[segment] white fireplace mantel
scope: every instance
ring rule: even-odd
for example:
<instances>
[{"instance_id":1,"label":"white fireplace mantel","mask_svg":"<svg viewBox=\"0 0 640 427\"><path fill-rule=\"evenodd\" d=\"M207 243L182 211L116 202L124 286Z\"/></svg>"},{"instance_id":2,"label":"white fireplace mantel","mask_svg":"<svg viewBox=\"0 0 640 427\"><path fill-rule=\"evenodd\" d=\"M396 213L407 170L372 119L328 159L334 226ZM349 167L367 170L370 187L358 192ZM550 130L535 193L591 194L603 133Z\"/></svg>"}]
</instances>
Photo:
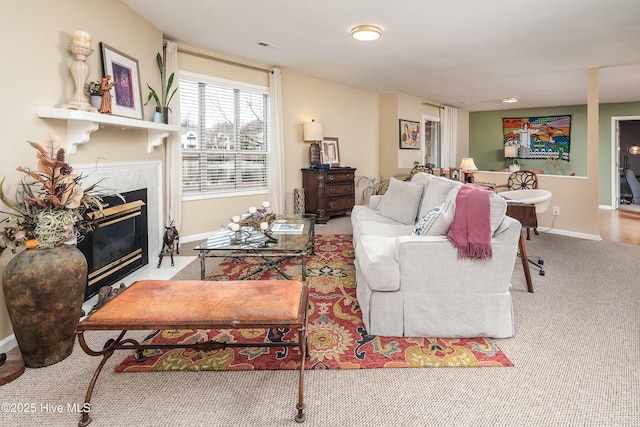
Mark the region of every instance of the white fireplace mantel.
<instances>
[{"instance_id":1,"label":"white fireplace mantel","mask_svg":"<svg viewBox=\"0 0 640 427\"><path fill-rule=\"evenodd\" d=\"M179 132L182 128L179 126L152 122L105 114L95 113L59 108L38 108L37 113L40 118L67 120L67 154L75 154L78 145L89 142L91 133L104 126L119 127L123 129L131 128L136 129L147 129L148 133L148 153L151 153L155 147L161 145L170 132Z\"/></svg>"}]
</instances>

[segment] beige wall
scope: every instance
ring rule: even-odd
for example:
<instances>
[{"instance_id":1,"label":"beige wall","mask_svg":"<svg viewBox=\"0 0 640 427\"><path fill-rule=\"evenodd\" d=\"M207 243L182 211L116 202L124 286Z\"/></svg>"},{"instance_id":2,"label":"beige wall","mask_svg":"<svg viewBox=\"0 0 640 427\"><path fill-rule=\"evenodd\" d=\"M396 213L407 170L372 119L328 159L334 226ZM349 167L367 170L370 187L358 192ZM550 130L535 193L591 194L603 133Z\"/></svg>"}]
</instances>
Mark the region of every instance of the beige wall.
<instances>
[{"instance_id":1,"label":"beige wall","mask_svg":"<svg viewBox=\"0 0 640 427\"><path fill-rule=\"evenodd\" d=\"M591 184L586 177L577 177L543 174L538 176L539 188L550 190L552 195L548 211L537 215L540 230L572 235L576 237L580 237L593 239L599 235L597 219L597 203L594 210L593 192L589 190ZM485 182L499 184L506 184L509 174L508 172L489 172L483 171L474 173L474 177L477 182ZM554 219L552 212L552 206L559 206L561 214ZM596 216L596 221L594 226L594 211Z\"/></svg>"},{"instance_id":2,"label":"beige wall","mask_svg":"<svg viewBox=\"0 0 640 427\"><path fill-rule=\"evenodd\" d=\"M283 123L285 147L285 155L286 205L289 212L293 211L293 189L302 186L302 174L300 169L309 167L309 145L303 141L302 123L314 119L323 124L324 137L338 137L341 163L345 166L357 168L356 175L373 177L378 175L378 119L379 103L377 94L287 71L282 70Z\"/></svg>"},{"instance_id":3,"label":"beige wall","mask_svg":"<svg viewBox=\"0 0 640 427\"><path fill-rule=\"evenodd\" d=\"M309 166L309 145L302 140L302 123L314 119L323 124L325 137L338 137L341 163L358 169L356 175L376 176L378 159L377 153L378 101L377 94L282 70L283 122L285 162L285 208L289 213L293 212L293 191L302 185L301 169ZM193 236L205 234L227 223L231 216L245 212L249 206L258 206L267 198L267 194L261 195L220 198L184 202L181 236ZM256 71L186 54L180 54L180 67L184 70L268 86L268 75L266 71Z\"/></svg>"},{"instance_id":4,"label":"beige wall","mask_svg":"<svg viewBox=\"0 0 640 427\"><path fill-rule=\"evenodd\" d=\"M73 30L83 30L91 33L94 51L87 62L90 67L90 80L98 80L102 75L99 42L103 42L138 60L142 86L146 87L147 80L153 87L158 87L160 80L155 63L155 55L162 47L162 33L119 1L103 0L90 1L80 0L31 0L27 2L19 0L6 0L3 4L3 12L0 16L0 33L3 41L1 55L4 63L0 69L0 91L2 98L0 105L3 135L0 141L2 152L0 156L0 177L6 177L4 191L11 195L22 174L15 170L17 166L36 167L35 151L26 144L26 140L36 141L50 131L66 139L66 125L64 121L38 118L35 111L40 107L56 107L70 100L75 88L69 69L72 60L68 48ZM148 161L163 159L163 147L158 147L151 155L147 154L147 133L139 130L123 130L116 128L105 128L92 133L90 142L79 146L76 154L67 158L71 165L101 162ZM12 333L3 297L0 293L0 343ZM145 118L151 118L153 106L144 107ZM146 97L147 91L142 89L142 95Z\"/></svg>"},{"instance_id":5,"label":"beige wall","mask_svg":"<svg viewBox=\"0 0 640 427\"><path fill-rule=\"evenodd\" d=\"M410 168L399 167L399 159L402 155L405 164L414 162L410 156L414 156L417 161L423 163L418 150L399 150L399 120L403 119L421 122L423 115L435 117L441 117L440 108L430 105L423 105L424 100L410 95L399 93L389 93L379 95L380 101L380 123L379 127L380 141L379 153L380 157L379 166L380 174L384 179L395 175L408 173ZM469 152L469 112L462 110L458 110L456 157L455 165L459 164L462 157L467 157ZM445 169L454 165L444 165Z\"/></svg>"}]
</instances>

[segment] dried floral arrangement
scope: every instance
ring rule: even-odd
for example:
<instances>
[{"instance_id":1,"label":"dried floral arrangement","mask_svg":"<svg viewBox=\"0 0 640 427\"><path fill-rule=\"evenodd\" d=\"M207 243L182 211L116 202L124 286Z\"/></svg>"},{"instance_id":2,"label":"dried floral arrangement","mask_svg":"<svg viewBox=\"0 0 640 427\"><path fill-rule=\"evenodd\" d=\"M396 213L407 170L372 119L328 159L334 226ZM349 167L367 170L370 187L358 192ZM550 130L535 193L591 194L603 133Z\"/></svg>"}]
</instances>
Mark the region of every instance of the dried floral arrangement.
<instances>
[{"instance_id":1,"label":"dried floral arrangement","mask_svg":"<svg viewBox=\"0 0 640 427\"><path fill-rule=\"evenodd\" d=\"M247 215L243 215L239 222L244 226L249 226L254 228L259 231L262 223L267 223L267 225L271 224L275 220L276 216L273 212L270 211L270 203L266 200L260 208L250 207ZM238 222L234 220L233 222Z\"/></svg>"},{"instance_id":2,"label":"dried floral arrangement","mask_svg":"<svg viewBox=\"0 0 640 427\"><path fill-rule=\"evenodd\" d=\"M62 140L53 134L48 134L37 143L27 141L37 152L38 165L37 170L21 167L16 168L27 175L18 185L15 200L8 199L4 192L4 177L0 183L0 199L12 212L1 212L9 215L0 222L0 248L10 248L15 251L16 247L24 245L28 248L50 248L67 243L73 243L84 234L95 228L95 221L84 216L86 211L103 211L103 196L114 193L100 190L97 183L86 188L81 187L82 176L65 160L65 151L61 146Z\"/></svg>"}]
</instances>

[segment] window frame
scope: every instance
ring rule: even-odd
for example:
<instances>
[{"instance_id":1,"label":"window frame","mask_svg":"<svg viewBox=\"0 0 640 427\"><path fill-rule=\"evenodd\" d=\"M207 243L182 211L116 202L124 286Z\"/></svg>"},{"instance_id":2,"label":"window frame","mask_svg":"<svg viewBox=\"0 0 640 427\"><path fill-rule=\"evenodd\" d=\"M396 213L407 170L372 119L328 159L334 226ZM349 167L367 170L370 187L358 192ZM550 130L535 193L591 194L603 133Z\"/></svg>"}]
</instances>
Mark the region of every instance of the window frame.
<instances>
[{"instance_id":1,"label":"window frame","mask_svg":"<svg viewBox=\"0 0 640 427\"><path fill-rule=\"evenodd\" d=\"M183 80L188 80L200 84L210 85L262 95L266 96L264 108L265 132L265 140L266 150L255 151L253 150L215 150L199 149L200 153L206 156L222 155L226 154L232 156L257 154L265 156L265 183L264 187L244 189L214 190L192 192L187 190L185 186L184 173L184 159L181 163L181 171L183 174L183 201L227 198L232 197L259 195L268 194L268 189L270 180L269 159L271 148L269 137L269 119L270 115L269 106L269 102L270 92L269 87L238 81L226 79L188 71L180 70L178 73L178 81ZM181 147L181 154L184 155L186 147ZM238 111L237 105L233 115L238 115ZM181 110L181 129L189 129L187 128L182 128L182 116L183 112ZM200 173L200 179L202 179L202 170ZM201 110L197 113L202 114Z\"/></svg>"}]
</instances>

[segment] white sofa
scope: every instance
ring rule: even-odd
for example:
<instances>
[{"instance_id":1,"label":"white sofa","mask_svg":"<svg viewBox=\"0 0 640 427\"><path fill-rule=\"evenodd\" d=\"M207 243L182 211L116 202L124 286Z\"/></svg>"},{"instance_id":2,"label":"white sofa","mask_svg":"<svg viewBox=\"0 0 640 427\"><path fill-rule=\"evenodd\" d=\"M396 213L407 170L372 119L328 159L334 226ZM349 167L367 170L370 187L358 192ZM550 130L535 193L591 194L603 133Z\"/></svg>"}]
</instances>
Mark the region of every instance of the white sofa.
<instances>
[{"instance_id":1,"label":"white sofa","mask_svg":"<svg viewBox=\"0 0 640 427\"><path fill-rule=\"evenodd\" d=\"M514 324L510 282L516 259L521 226L519 222L505 215L507 202L495 193L490 196L492 258L482 260L458 259L457 249L445 238L455 212L456 195L462 183L419 172L408 182L392 179L385 195L372 197L368 206L355 206L351 214L357 285L357 297L362 313L365 326L369 334L386 336L433 337L447 338L478 337L508 338L514 335Z\"/></svg>"}]
</instances>

